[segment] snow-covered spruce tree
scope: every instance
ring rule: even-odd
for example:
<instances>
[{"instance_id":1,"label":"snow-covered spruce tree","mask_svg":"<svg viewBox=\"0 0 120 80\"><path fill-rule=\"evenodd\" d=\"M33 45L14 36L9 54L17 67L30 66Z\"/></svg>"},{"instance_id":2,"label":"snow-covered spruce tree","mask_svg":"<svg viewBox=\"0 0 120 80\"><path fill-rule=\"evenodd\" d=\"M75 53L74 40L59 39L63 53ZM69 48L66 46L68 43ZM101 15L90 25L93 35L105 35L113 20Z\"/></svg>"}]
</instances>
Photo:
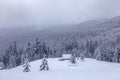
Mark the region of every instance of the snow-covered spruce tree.
<instances>
[{"instance_id":1,"label":"snow-covered spruce tree","mask_svg":"<svg viewBox=\"0 0 120 80\"><path fill-rule=\"evenodd\" d=\"M84 61L85 59L85 54L83 52L80 56L81 61Z\"/></svg>"},{"instance_id":2,"label":"snow-covered spruce tree","mask_svg":"<svg viewBox=\"0 0 120 80\"><path fill-rule=\"evenodd\" d=\"M47 48L47 53L48 57L47 55L48 58L53 58L54 57L52 51L48 45Z\"/></svg>"},{"instance_id":3,"label":"snow-covered spruce tree","mask_svg":"<svg viewBox=\"0 0 120 80\"><path fill-rule=\"evenodd\" d=\"M26 58L25 61L25 65L23 66L24 68L23 72L30 72L30 68L28 67L30 67L28 58Z\"/></svg>"},{"instance_id":4,"label":"snow-covered spruce tree","mask_svg":"<svg viewBox=\"0 0 120 80\"><path fill-rule=\"evenodd\" d=\"M18 51L18 55L16 57L16 66L18 66L24 63L22 59L23 59L22 55L24 55L24 49L22 48L21 47Z\"/></svg>"},{"instance_id":5,"label":"snow-covered spruce tree","mask_svg":"<svg viewBox=\"0 0 120 80\"><path fill-rule=\"evenodd\" d=\"M69 51L70 52L74 49L78 50L78 46L79 48L78 43L75 37L75 36L73 36L63 44L63 47L64 51L68 53L69 55Z\"/></svg>"},{"instance_id":6,"label":"snow-covered spruce tree","mask_svg":"<svg viewBox=\"0 0 120 80\"><path fill-rule=\"evenodd\" d=\"M116 43L119 44L120 44L120 35L118 35L116 39Z\"/></svg>"},{"instance_id":7,"label":"snow-covered spruce tree","mask_svg":"<svg viewBox=\"0 0 120 80\"><path fill-rule=\"evenodd\" d=\"M0 70L3 70L5 67L3 62L1 60L0 62Z\"/></svg>"},{"instance_id":8,"label":"snow-covered spruce tree","mask_svg":"<svg viewBox=\"0 0 120 80\"><path fill-rule=\"evenodd\" d=\"M19 56L17 58L17 64L19 65L24 64L25 57L25 53L24 48L20 48L18 54L19 52Z\"/></svg>"},{"instance_id":9,"label":"snow-covered spruce tree","mask_svg":"<svg viewBox=\"0 0 120 80\"><path fill-rule=\"evenodd\" d=\"M112 57L114 63L115 61L117 64L118 60L118 53L119 47L118 49L116 46L115 51L113 55L113 59Z\"/></svg>"},{"instance_id":10,"label":"snow-covered spruce tree","mask_svg":"<svg viewBox=\"0 0 120 80\"><path fill-rule=\"evenodd\" d=\"M33 60L34 56L32 51L33 51L31 44L29 43L31 42L29 42L26 49L25 54L25 55L28 59L29 61L33 61L34 59Z\"/></svg>"},{"instance_id":11,"label":"snow-covered spruce tree","mask_svg":"<svg viewBox=\"0 0 120 80\"><path fill-rule=\"evenodd\" d=\"M85 56L89 58L95 58L95 55L96 57L95 51L99 45L97 40L93 41L95 40L87 40L85 49L86 51L86 52Z\"/></svg>"},{"instance_id":12,"label":"snow-covered spruce tree","mask_svg":"<svg viewBox=\"0 0 120 80\"><path fill-rule=\"evenodd\" d=\"M17 59L18 55L17 46L16 42L13 43L13 48L11 52L10 65L11 63L10 67L16 67L17 65Z\"/></svg>"},{"instance_id":13,"label":"snow-covered spruce tree","mask_svg":"<svg viewBox=\"0 0 120 80\"><path fill-rule=\"evenodd\" d=\"M2 70L6 67L4 65L2 56L0 56L0 70Z\"/></svg>"},{"instance_id":14,"label":"snow-covered spruce tree","mask_svg":"<svg viewBox=\"0 0 120 80\"><path fill-rule=\"evenodd\" d=\"M34 60L37 60L42 58L43 57L42 52L42 47L39 39L37 37L36 40L33 46L34 54Z\"/></svg>"},{"instance_id":15,"label":"snow-covered spruce tree","mask_svg":"<svg viewBox=\"0 0 120 80\"><path fill-rule=\"evenodd\" d=\"M76 58L74 53L72 53L70 61L72 64L76 64Z\"/></svg>"},{"instance_id":16,"label":"snow-covered spruce tree","mask_svg":"<svg viewBox=\"0 0 120 80\"><path fill-rule=\"evenodd\" d=\"M112 42L107 40L108 41L105 41L102 43L101 44L99 47L100 51L100 56L102 61L114 62L113 61L113 56L115 52L115 47L114 47Z\"/></svg>"},{"instance_id":17,"label":"snow-covered spruce tree","mask_svg":"<svg viewBox=\"0 0 120 80\"><path fill-rule=\"evenodd\" d=\"M77 56L76 54L77 59L81 59L84 54L84 58L85 56L85 51L86 51L83 43L82 46L81 44L77 51Z\"/></svg>"},{"instance_id":18,"label":"snow-covered spruce tree","mask_svg":"<svg viewBox=\"0 0 120 80\"><path fill-rule=\"evenodd\" d=\"M96 57L94 57L98 60L102 60L101 52L100 51L99 46L95 51L95 53Z\"/></svg>"},{"instance_id":19,"label":"snow-covered spruce tree","mask_svg":"<svg viewBox=\"0 0 120 80\"><path fill-rule=\"evenodd\" d=\"M5 69L8 68L9 64L9 54L7 54L8 52L8 50L6 50L6 53L3 58L3 62L5 66Z\"/></svg>"},{"instance_id":20,"label":"snow-covered spruce tree","mask_svg":"<svg viewBox=\"0 0 120 80\"><path fill-rule=\"evenodd\" d=\"M114 56L114 62L120 63L120 45L118 46L116 46L116 48Z\"/></svg>"},{"instance_id":21,"label":"snow-covered spruce tree","mask_svg":"<svg viewBox=\"0 0 120 80\"><path fill-rule=\"evenodd\" d=\"M87 41L86 47L87 53L87 57L92 58L94 58L95 54L94 56L95 48L95 41L94 43L91 39L90 41Z\"/></svg>"},{"instance_id":22,"label":"snow-covered spruce tree","mask_svg":"<svg viewBox=\"0 0 120 80\"><path fill-rule=\"evenodd\" d=\"M6 53L3 58L3 63L5 64L5 68L12 68L17 66L16 61L16 59L18 55L16 43L15 41L13 44L9 45L9 47L6 51Z\"/></svg>"},{"instance_id":23,"label":"snow-covered spruce tree","mask_svg":"<svg viewBox=\"0 0 120 80\"><path fill-rule=\"evenodd\" d=\"M45 42L43 42L42 47L42 58L45 56L47 59L49 55L48 52L47 46Z\"/></svg>"},{"instance_id":24,"label":"snow-covered spruce tree","mask_svg":"<svg viewBox=\"0 0 120 80\"><path fill-rule=\"evenodd\" d=\"M49 69L48 62L46 58L44 57L42 60L42 64L40 66L40 71L48 71Z\"/></svg>"}]
</instances>

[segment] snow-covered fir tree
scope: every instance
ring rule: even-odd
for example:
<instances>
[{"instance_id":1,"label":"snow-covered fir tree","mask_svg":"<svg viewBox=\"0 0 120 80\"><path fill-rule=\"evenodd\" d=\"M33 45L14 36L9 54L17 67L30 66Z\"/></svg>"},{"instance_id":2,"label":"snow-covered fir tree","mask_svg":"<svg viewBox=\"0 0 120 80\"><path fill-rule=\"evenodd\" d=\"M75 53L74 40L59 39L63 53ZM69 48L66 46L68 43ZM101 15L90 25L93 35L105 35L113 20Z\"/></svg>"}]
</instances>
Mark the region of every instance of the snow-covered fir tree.
<instances>
[{"instance_id":1,"label":"snow-covered fir tree","mask_svg":"<svg viewBox=\"0 0 120 80\"><path fill-rule=\"evenodd\" d=\"M86 52L87 52L86 56L90 58L94 58L95 57L94 53L96 48L95 42L91 40L89 40L91 41L87 40L86 47Z\"/></svg>"},{"instance_id":2,"label":"snow-covered fir tree","mask_svg":"<svg viewBox=\"0 0 120 80\"><path fill-rule=\"evenodd\" d=\"M48 71L49 69L48 62L46 58L44 57L42 60L42 64L40 66L40 71Z\"/></svg>"},{"instance_id":3,"label":"snow-covered fir tree","mask_svg":"<svg viewBox=\"0 0 120 80\"><path fill-rule=\"evenodd\" d=\"M75 53L72 53L71 56L70 62L73 64L77 63L76 62L76 58Z\"/></svg>"},{"instance_id":4,"label":"snow-covered fir tree","mask_svg":"<svg viewBox=\"0 0 120 80\"><path fill-rule=\"evenodd\" d=\"M97 60L101 60L102 58L100 51L100 49L98 47L95 51L96 58Z\"/></svg>"},{"instance_id":5,"label":"snow-covered fir tree","mask_svg":"<svg viewBox=\"0 0 120 80\"><path fill-rule=\"evenodd\" d=\"M37 60L42 58L43 57L42 54L42 46L39 39L37 37L36 40L33 46L34 54L34 59Z\"/></svg>"},{"instance_id":6,"label":"snow-covered fir tree","mask_svg":"<svg viewBox=\"0 0 120 80\"><path fill-rule=\"evenodd\" d=\"M120 45L116 46L115 54L113 55L114 61L115 62L120 63Z\"/></svg>"},{"instance_id":7,"label":"snow-covered fir tree","mask_svg":"<svg viewBox=\"0 0 120 80\"><path fill-rule=\"evenodd\" d=\"M29 61L33 61L34 55L33 56L33 51L31 43L29 42L26 49L25 54L25 55L28 59Z\"/></svg>"},{"instance_id":8,"label":"snow-covered fir tree","mask_svg":"<svg viewBox=\"0 0 120 80\"><path fill-rule=\"evenodd\" d=\"M0 56L0 70L6 69L5 68L5 66L4 65L2 56Z\"/></svg>"},{"instance_id":9,"label":"snow-covered fir tree","mask_svg":"<svg viewBox=\"0 0 120 80\"><path fill-rule=\"evenodd\" d=\"M49 56L47 46L45 42L43 42L42 47L43 58L45 55L48 59L48 54Z\"/></svg>"},{"instance_id":10,"label":"snow-covered fir tree","mask_svg":"<svg viewBox=\"0 0 120 80\"><path fill-rule=\"evenodd\" d=\"M24 48L20 48L18 53L19 53L17 62L18 66L24 64L25 56L25 52Z\"/></svg>"},{"instance_id":11,"label":"snow-covered fir tree","mask_svg":"<svg viewBox=\"0 0 120 80\"><path fill-rule=\"evenodd\" d=\"M30 72L30 67L28 58L26 58L25 61L25 63L23 67L24 67L23 73L24 72Z\"/></svg>"},{"instance_id":12,"label":"snow-covered fir tree","mask_svg":"<svg viewBox=\"0 0 120 80\"><path fill-rule=\"evenodd\" d=\"M81 54L80 57L81 61L84 61L85 59L85 54Z\"/></svg>"},{"instance_id":13,"label":"snow-covered fir tree","mask_svg":"<svg viewBox=\"0 0 120 80\"><path fill-rule=\"evenodd\" d=\"M6 53L3 58L3 63L5 64L5 68L9 68L16 67L17 66L17 62L15 61L18 59L16 59L18 55L19 55L17 51L17 46L15 41L13 44L9 45L9 47L6 51Z\"/></svg>"},{"instance_id":14,"label":"snow-covered fir tree","mask_svg":"<svg viewBox=\"0 0 120 80\"><path fill-rule=\"evenodd\" d=\"M3 70L5 67L3 62L1 60L0 62L0 70Z\"/></svg>"}]
</instances>

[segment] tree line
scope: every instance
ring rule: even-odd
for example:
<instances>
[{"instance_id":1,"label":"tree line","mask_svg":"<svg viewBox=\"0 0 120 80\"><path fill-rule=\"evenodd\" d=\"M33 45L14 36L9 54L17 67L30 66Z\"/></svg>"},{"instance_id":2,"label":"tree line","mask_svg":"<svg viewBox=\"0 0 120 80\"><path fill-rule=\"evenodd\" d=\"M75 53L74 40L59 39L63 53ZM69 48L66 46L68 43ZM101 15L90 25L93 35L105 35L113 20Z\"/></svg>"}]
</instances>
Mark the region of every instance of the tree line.
<instances>
[{"instance_id":1,"label":"tree line","mask_svg":"<svg viewBox=\"0 0 120 80\"><path fill-rule=\"evenodd\" d=\"M26 58L30 61L39 60L37 59L42 59L45 54L46 56L44 57L48 58L52 58L54 55L54 53L55 51L49 48L48 44L47 46L45 42L40 42L38 38L36 38L36 40L34 44L31 44L30 41L27 45L27 47L18 49L17 46L16 42L13 42L13 43L9 45L8 50L7 48L6 53L1 59L1 60L4 64L4 68L7 69L7 68L11 68L24 64L24 62Z\"/></svg>"},{"instance_id":2,"label":"tree line","mask_svg":"<svg viewBox=\"0 0 120 80\"><path fill-rule=\"evenodd\" d=\"M84 57L88 58L92 58L97 60L104 61L120 63L120 36L118 35L117 37L111 40L112 39L96 40L89 39L85 41L83 42L85 43L80 42L74 37L70 40L64 41L64 42L60 48L59 46L60 52L60 53L54 48L50 47L50 45L49 45L45 42L40 41L37 37L35 41L35 42L31 44L30 42L28 43L26 47L18 49L16 42L14 42L10 45L9 46L7 50L6 48L6 53L2 58L1 56L0 60L3 64L4 65L4 69L8 69L11 68L24 64L25 59L27 58L30 62L35 60L42 59L43 59L43 57L47 58L51 58L62 57L62 54L70 54L74 56L76 57L74 58L79 58L84 56ZM59 44L61 43L56 43Z\"/></svg>"}]
</instances>

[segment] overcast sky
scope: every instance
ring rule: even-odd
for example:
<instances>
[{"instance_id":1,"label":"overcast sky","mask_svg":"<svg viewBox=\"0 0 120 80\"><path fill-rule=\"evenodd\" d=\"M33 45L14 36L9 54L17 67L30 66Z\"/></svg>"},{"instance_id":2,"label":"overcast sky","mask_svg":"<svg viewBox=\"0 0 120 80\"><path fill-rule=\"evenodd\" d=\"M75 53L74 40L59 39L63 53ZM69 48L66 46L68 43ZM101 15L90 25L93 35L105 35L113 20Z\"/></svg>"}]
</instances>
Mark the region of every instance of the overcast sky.
<instances>
[{"instance_id":1,"label":"overcast sky","mask_svg":"<svg viewBox=\"0 0 120 80\"><path fill-rule=\"evenodd\" d=\"M91 19L95 19L111 17L120 15L120 0L0 0L0 27L7 27L18 26L16 27L23 26L41 25L47 25L64 24L74 24L87 20Z\"/></svg>"}]
</instances>

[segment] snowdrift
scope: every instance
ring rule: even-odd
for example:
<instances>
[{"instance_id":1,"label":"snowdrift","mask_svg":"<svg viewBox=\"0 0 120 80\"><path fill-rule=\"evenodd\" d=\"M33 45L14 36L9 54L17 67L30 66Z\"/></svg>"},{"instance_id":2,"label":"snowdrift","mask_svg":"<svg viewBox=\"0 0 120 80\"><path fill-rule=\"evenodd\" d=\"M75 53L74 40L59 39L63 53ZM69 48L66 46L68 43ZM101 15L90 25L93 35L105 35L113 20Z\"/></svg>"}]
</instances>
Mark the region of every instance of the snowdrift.
<instances>
[{"instance_id":1,"label":"snowdrift","mask_svg":"<svg viewBox=\"0 0 120 80\"><path fill-rule=\"evenodd\" d=\"M31 71L29 72L23 72L23 66L21 66L8 70L1 70L0 73L0 80L120 80L120 75L119 77L120 71L120 64L115 63L111 63L107 62L97 61L93 59L85 59L85 61L81 62L83 61L77 60L77 64L72 65L68 60L64 61L59 61L59 59L57 58L53 59L48 59L48 62L50 70L48 71L39 71L41 62L41 60L38 60L30 63L31 67L30 66Z\"/></svg>"}]
</instances>

